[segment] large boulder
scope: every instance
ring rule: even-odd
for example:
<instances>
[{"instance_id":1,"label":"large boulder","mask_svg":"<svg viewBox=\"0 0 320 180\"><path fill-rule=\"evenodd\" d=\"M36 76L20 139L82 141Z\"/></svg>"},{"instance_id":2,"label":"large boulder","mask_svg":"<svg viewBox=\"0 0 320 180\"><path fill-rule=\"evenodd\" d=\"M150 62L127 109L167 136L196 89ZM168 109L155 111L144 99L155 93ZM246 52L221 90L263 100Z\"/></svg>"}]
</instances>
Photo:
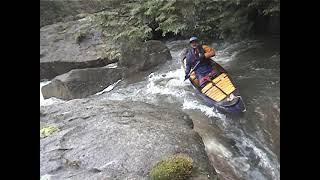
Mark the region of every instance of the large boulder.
<instances>
[{"instance_id":1,"label":"large boulder","mask_svg":"<svg viewBox=\"0 0 320 180\"><path fill-rule=\"evenodd\" d=\"M106 12L89 15L82 19L45 26L40 29L40 80L45 79L50 79L74 69L101 67L111 63L118 62L121 67L126 68L126 72L143 71L163 63L168 60L172 59L169 49L160 41L153 40L144 42L135 41L135 42L121 42L115 41L110 33L103 29L103 25L101 25L103 17L108 16Z\"/></svg>"},{"instance_id":2,"label":"large boulder","mask_svg":"<svg viewBox=\"0 0 320 180\"><path fill-rule=\"evenodd\" d=\"M40 139L40 174L43 178L48 177L52 179L114 179L149 179L149 173L157 163L175 154L180 153L188 155L192 160L192 173L191 179L216 179L216 174L214 169L210 164L201 138L193 129L193 124L191 119L184 113L179 110L166 108L152 105L140 102L124 101L110 101L95 97L88 99L79 99L53 105L41 107L40 126L42 132L49 127L54 127L55 130Z\"/></svg>"},{"instance_id":3,"label":"large boulder","mask_svg":"<svg viewBox=\"0 0 320 180\"><path fill-rule=\"evenodd\" d=\"M67 100L78 98L83 98L101 91L118 80L122 78L122 73L123 73L121 68L104 66L106 67L92 68L80 69L76 69L62 75L56 77L48 84L42 87L42 93L44 98L56 97L60 99Z\"/></svg>"},{"instance_id":4,"label":"large boulder","mask_svg":"<svg viewBox=\"0 0 320 180\"><path fill-rule=\"evenodd\" d=\"M128 42L122 45L121 48L121 57L119 61L119 66L123 67L127 69L127 72L144 71L156 66L164 63L168 60L172 59L170 52L170 51L166 45L160 41L154 40L149 40L151 41L141 42Z\"/></svg>"},{"instance_id":5,"label":"large boulder","mask_svg":"<svg viewBox=\"0 0 320 180\"><path fill-rule=\"evenodd\" d=\"M117 44L110 39L106 38L99 23L95 21L94 15L89 15L84 18L77 20L45 26L40 29L40 79L51 79L58 75L65 73L73 69L96 67L101 67L119 60L120 52L117 51Z\"/></svg>"}]
</instances>

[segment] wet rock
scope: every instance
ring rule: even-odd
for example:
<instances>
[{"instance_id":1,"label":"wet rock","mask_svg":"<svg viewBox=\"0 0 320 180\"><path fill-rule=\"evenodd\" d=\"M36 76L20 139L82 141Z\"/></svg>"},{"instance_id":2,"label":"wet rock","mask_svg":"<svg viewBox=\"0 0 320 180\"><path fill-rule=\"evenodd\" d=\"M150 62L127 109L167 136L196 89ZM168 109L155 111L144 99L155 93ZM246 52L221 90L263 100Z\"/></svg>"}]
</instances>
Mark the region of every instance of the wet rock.
<instances>
[{"instance_id":1,"label":"wet rock","mask_svg":"<svg viewBox=\"0 0 320 180\"><path fill-rule=\"evenodd\" d=\"M154 165L163 160L179 152L187 155L192 159L193 167L191 179L214 179L216 175L215 171L210 164L201 138L190 126L193 121L180 111L152 105L140 102L112 101L108 101L102 100L97 97L92 97L89 101L85 99L73 100L63 104L44 106L40 108L44 115L39 121L47 124L50 120L49 116L53 117L68 112L68 118L59 120L61 125L59 127L61 131L46 138L40 139L40 175L50 174L52 179L62 179L66 178L79 179L149 179L149 173ZM89 114L93 116L85 120L79 118ZM71 123L67 120L71 118L75 119ZM128 121L125 125L119 122ZM85 107L94 107L89 109Z\"/></svg>"},{"instance_id":2,"label":"wet rock","mask_svg":"<svg viewBox=\"0 0 320 180\"><path fill-rule=\"evenodd\" d=\"M128 42L122 45L121 48L121 57L119 61L119 65L126 68L128 72L143 71L147 70L156 66L164 63L168 60L172 59L170 52L170 51L161 41L151 40L150 41L142 42Z\"/></svg>"},{"instance_id":3,"label":"wet rock","mask_svg":"<svg viewBox=\"0 0 320 180\"><path fill-rule=\"evenodd\" d=\"M114 83L122 77L122 70L119 68L114 68L103 67L99 68L93 68L81 69L73 70L65 74L56 77L48 84L42 87L42 93L44 98L56 97L60 99L67 100L78 98L83 98L101 91L110 85Z\"/></svg>"},{"instance_id":4,"label":"wet rock","mask_svg":"<svg viewBox=\"0 0 320 180\"><path fill-rule=\"evenodd\" d=\"M111 63L118 62L121 66L125 68L128 73L138 71L144 71L163 63L167 60L172 59L169 49L160 41L153 40L144 42L126 42L121 45L121 43L113 39L109 32L105 31L101 23L100 16L100 13L88 15L84 18L78 20L66 22L62 22L46 26L40 28L40 80L45 79L51 79L57 76L68 72L73 69L77 69L101 67Z\"/></svg>"},{"instance_id":5,"label":"wet rock","mask_svg":"<svg viewBox=\"0 0 320 180\"><path fill-rule=\"evenodd\" d=\"M109 39L106 39L103 35L101 26L93 20L93 16L87 16L87 17L79 20L53 24L40 28L40 79L50 79L74 69L92 68L97 67L102 67L108 64L116 62L119 60L119 53L116 49L116 43Z\"/></svg>"}]
</instances>

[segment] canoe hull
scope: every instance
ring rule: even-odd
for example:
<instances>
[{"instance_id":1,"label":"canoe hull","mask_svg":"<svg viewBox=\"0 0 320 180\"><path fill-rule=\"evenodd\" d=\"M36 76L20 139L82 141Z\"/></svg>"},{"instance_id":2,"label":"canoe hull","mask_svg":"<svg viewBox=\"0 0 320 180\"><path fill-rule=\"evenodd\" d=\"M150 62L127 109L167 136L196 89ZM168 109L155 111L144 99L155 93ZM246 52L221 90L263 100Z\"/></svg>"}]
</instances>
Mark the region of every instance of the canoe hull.
<instances>
[{"instance_id":1,"label":"canoe hull","mask_svg":"<svg viewBox=\"0 0 320 180\"><path fill-rule=\"evenodd\" d=\"M213 78L213 82L215 78L219 77L219 75L224 74L225 78L227 78L232 85L230 85L235 87L235 90L231 93L227 94L223 99L221 98L216 101L214 100L213 96L210 97L202 92L199 86L197 79L195 79L195 75L192 75L194 76L189 78L189 79L191 83L196 90L197 92L207 104L209 107L213 107L219 111L222 112L234 114L241 113L246 111L246 108L238 89L235 86L232 80L228 74L223 67L222 68L219 64L212 60L212 66L217 73L217 75Z\"/></svg>"}]
</instances>

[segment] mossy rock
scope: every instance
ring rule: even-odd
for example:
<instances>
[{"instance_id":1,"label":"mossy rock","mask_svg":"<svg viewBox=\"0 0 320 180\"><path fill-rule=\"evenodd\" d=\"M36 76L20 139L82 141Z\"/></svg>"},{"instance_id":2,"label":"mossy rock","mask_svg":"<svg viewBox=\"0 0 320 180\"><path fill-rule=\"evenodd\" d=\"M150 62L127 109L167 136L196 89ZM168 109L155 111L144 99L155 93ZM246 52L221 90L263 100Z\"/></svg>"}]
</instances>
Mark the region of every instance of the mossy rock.
<instances>
[{"instance_id":1,"label":"mossy rock","mask_svg":"<svg viewBox=\"0 0 320 180\"><path fill-rule=\"evenodd\" d=\"M106 57L111 60L119 60L121 57L121 52L117 49L113 49L111 50L106 53Z\"/></svg>"},{"instance_id":2,"label":"mossy rock","mask_svg":"<svg viewBox=\"0 0 320 180\"><path fill-rule=\"evenodd\" d=\"M79 14L78 14L74 16L74 20L77 20L85 18L89 16L91 14L87 13L81 13Z\"/></svg>"},{"instance_id":3,"label":"mossy rock","mask_svg":"<svg viewBox=\"0 0 320 180\"><path fill-rule=\"evenodd\" d=\"M47 125L49 126L46 126L40 129L40 138L44 138L53 134L54 133L59 131L59 128L55 126L51 125Z\"/></svg>"},{"instance_id":4,"label":"mossy rock","mask_svg":"<svg viewBox=\"0 0 320 180\"><path fill-rule=\"evenodd\" d=\"M163 160L159 162L154 166L150 172L150 175L151 179L156 180L183 180L190 176L192 172L193 165L193 161L192 160L188 155L184 154L178 154L172 156L167 159Z\"/></svg>"},{"instance_id":5,"label":"mossy rock","mask_svg":"<svg viewBox=\"0 0 320 180\"><path fill-rule=\"evenodd\" d=\"M88 33L89 32L85 32L81 31L75 34L75 40L77 44L79 44L87 37Z\"/></svg>"}]
</instances>

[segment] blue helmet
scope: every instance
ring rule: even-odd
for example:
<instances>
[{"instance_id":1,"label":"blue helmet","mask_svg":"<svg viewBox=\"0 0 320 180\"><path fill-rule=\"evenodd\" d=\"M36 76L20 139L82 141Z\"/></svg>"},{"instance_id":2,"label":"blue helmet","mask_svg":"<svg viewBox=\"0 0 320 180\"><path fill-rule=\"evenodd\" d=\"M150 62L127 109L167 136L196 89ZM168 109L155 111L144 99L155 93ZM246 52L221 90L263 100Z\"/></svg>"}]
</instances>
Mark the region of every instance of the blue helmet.
<instances>
[{"instance_id":1,"label":"blue helmet","mask_svg":"<svg viewBox=\"0 0 320 180\"><path fill-rule=\"evenodd\" d=\"M189 39L189 43L191 43L193 41L198 41L198 38L194 36Z\"/></svg>"}]
</instances>

